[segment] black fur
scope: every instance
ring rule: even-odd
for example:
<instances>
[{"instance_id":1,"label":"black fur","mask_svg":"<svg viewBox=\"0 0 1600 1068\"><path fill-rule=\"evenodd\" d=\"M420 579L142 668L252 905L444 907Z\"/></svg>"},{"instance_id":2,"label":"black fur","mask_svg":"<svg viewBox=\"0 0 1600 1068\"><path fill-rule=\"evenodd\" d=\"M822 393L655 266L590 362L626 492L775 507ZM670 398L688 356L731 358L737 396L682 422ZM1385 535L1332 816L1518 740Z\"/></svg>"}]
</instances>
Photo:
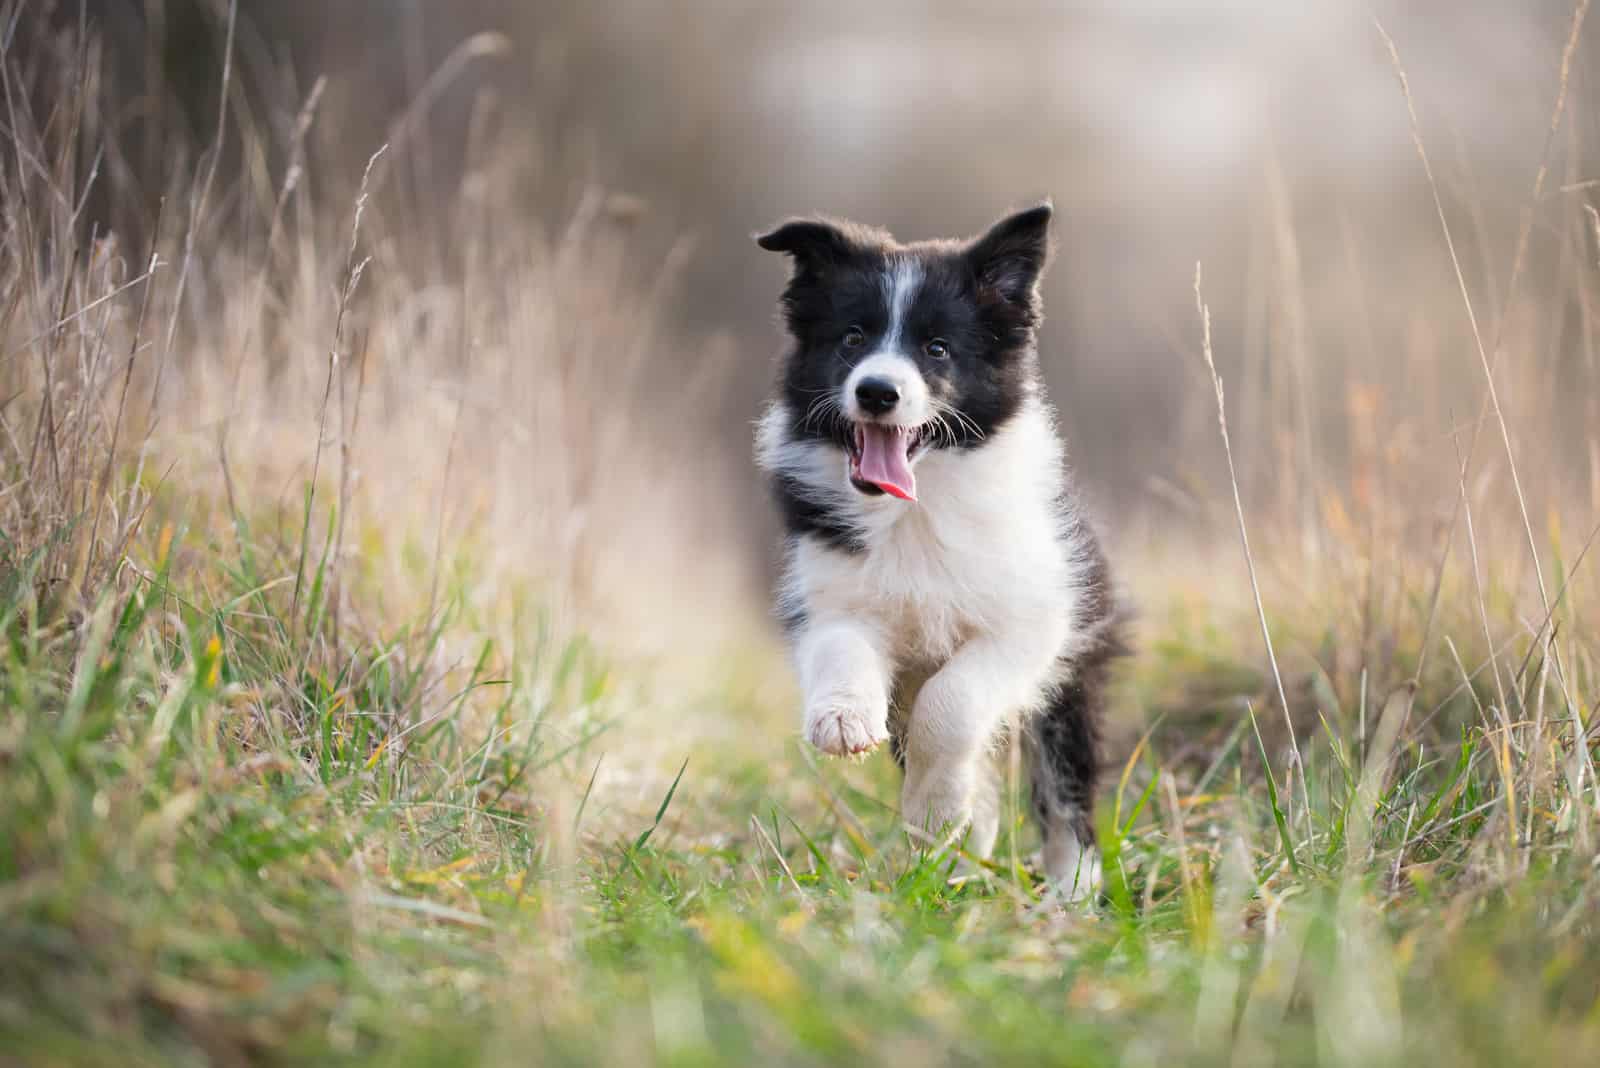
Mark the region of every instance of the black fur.
<instances>
[{"instance_id":1,"label":"black fur","mask_svg":"<svg viewBox=\"0 0 1600 1068\"><path fill-rule=\"evenodd\" d=\"M838 516L835 511L805 495L802 488L787 478L778 478L772 488L786 529L791 535L817 537L832 548L848 552L860 552L863 548L858 531Z\"/></svg>"},{"instance_id":2,"label":"black fur","mask_svg":"<svg viewBox=\"0 0 1600 1068\"><path fill-rule=\"evenodd\" d=\"M1089 554L1085 594L1076 628L1087 640L1066 664L1068 681L1057 687L1043 708L1024 725L1023 744L1030 777L1033 813L1045 835L1070 830L1084 846L1096 843L1093 815L1095 790L1100 768L1100 726L1112 663L1128 652L1120 609L1112 593L1109 567L1097 540L1079 525L1074 538Z\"/></svg>"}]
</instances>

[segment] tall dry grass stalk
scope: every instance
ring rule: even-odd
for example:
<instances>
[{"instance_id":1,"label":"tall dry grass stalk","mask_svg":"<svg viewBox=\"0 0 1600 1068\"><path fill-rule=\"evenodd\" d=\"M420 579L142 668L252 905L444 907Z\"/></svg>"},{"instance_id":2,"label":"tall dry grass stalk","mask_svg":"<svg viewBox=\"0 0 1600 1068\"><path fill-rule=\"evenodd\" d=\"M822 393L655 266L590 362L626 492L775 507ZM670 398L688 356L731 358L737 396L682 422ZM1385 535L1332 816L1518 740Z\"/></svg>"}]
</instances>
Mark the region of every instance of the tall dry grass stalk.
<instances>
[{"instance_id":1,"label":"tall dry grass stalk","mask_svg":"<svg viewBox=\"0 0 1600 1068\"><path fill-rule=\"evenodd\" d=\"M494 585L468 592L509 610L513 590L537 589L541 612L603 635L615 646L655 655L688 626L737 635L749 619L751 557L728 546L720 488L739 477L733 459L705 445L700 413L716 409L719 377L731 346L716 339L683 340L667 314L684 251L641 258L632 202L589 188L557 229L545 229L525 209L539 170L537 147L487 106L459 187L428 228L412 225L418 206L402 196L405 138L347 184L336 171L308 174L324 81L276 117L277 136L228 104L229 60L210 143L191 156L174 153L159 214L130 227L151 235L149 248L127 248L114 219L90 220L84 209L106 177L99 159L127 153L101 89L100 52L92 37L23 22L9 3L0 24L20 28L0 59L8 135L0 141L0 294L1 552L18 567L31 552L44 610L76 616L127 579L122 558L156 496L172 498L167 513L204 528L207 515L225 515L236 528L281 514L302 534L288 569L303 587L311 564L331 552L332 614L374 632L429 605L403 603L401 573L443 567L465 554ZM281 173L222 163L229 141L280 149ZM357 605L339 591L353 581L375 593ZM667 378L686 383L681 394L658 388Z\"/></svg>"},{"instance_id":2,"label":"tall dry grass stalk","mask_svg":"<svg viewBox=\"0 0 1600 1068\"><path fill-rule=\"evenodd\" d=\"M1490 653L1490 665L1499 697L1506 746L1511 736L1510 708L1494 652L1494 639L1479 573L1479 563L1466 477L1471 465L1471 451L1487 410L1493 412L1504 451L1507 471L1543 612L1547 619L1555 613L1540 560L1541 554L1512 442L1512 436L1497 387L1495 369L1502 348L1504 318L1496 337L1492 357L1484 344L1483 335L1424 140L1408 78L1395 43L1380 23L1374 22L1389 52L1405 102L1412 139L1424 172L1463 303L1484 380L1484 396L1466 453L1459 453L1458 507L1463 511L1481 623ZM1525 259L1533 206L1541 200L1549 169L1551 148L1565 112L1573 59L1591 0L1579 0L1573 11L1570 28L1561 57L1557 92L1528 207L1524 210L1506 296L1507 306L1514 302ZM1584 770L1593 782L1593 757L1586 742L1586 726L1563 669L1560 648L1542 625L1532 634L1533 644L1540 647L1546 667L1551 667L1574 729L1569 760L1577 776L1573 786L1581 792ZM1545 689L1543 676L1533 692L1538 707L1533 744L1538 747ZM1515 790L1508 791L1510 833L1515 836ZM1587 541L1576 558L1575 567L1587 554ZM1531 776L1537 778L1537 761ZM1528 786L1531 805L1533 784Z\"/></svg>"},{"instance_id":3,"label":"tall dry grass stalk","mask_svg":"<svg viewBox=\"0 0 1600 1068\"><path fill-rule=\"evenodd\" d=\"M1388 302L1416 301L1410 338L1386 340L1364 313L1330 325L1330 300L1298 302L1307 283L1292 210L1296 192L1275 171L1267 176L1272 271L1253 271L1249 285L1269 304L1282 286L1288 301L1277 336L1247 313L1241 411L1247 434L1231 434L1208 307L1195 280L1204 388L1196 390L1193 427L1221 428L1224 483L1200 490L1214 538L1172 537L1172 564L1162 569L1166 532L1150 537L1156 569L1134 577L1146 603L1149 643L1139 691L1149 711L1203 723L1197 705L1236 725L1258 700L1286 711L1261 754L1269 768L1288 763L1294 800L1280 829L1287 863L1317 843L1306 814L1331 764L1358 786L1343 834L1349 863L1374 861L1379 799L1438 760L1476 746L1469 766L1493 776L1496 797L1474 807L1472 818L1485 820L1473 869L1497 882L1526 874L1544 842L1569 841L1588 851L1596 808L1593 698L1600 660L1586 624L1600 591L1588 552L1600 528L1592 473L1598 435L1587 414L1600 387L1594 361L1600 215L1575 205L1582 96L1571 91L1589 0L1578 0L1552 59L1554 97L1531 185L1504 252L1488 245L1501 205L1471 200L1473 184L1447 172L1428 150L1427 89L1407 77L1398 44L1378 26L1400 84L1399 104L1440 239L1433 258L1447 273L1455 304L1444 310L1384 275ZM1183 642L1204 646L1186 615L1193 603L1200 628L1227 617L1230 654L1254 631L1248 660L1260 673L1233 702L1216 701L1228 656L1208 660ZM1391 885L1442 830L1411 831L1430 817L1426 810L1386 814ZM1333 401L1310 411L1298 400L1311 379L1336 386ZM1358 295L1377 284L1346 249L1347 288ZM1481 457L1475 447L1484 425L1492 424L1501 448ZM1347 352L1329 366L1305 367L1314 334L1317 353ZM1558 194L1547 191L1565 149L1568 180ZM1243 470L1278 472L1278 486L1240 478ZM1282 338L1275 361L1264 354L1263 335ZM1178 678L1164 689L1168 661ZM1343 426L1328 418L1342 404Z\"/></svg>"},{"instance_id":4,"label":"tall dry grass stalk","mask_svg":"<svg viewBox=\"0 0 1600 1068\"><path fill-rule=\"evenodd\" d=\"M1254 557L1251 552L1247 521L1228 431L1224 388L1213 354L1211 316L1202 296L1202 267L1197 262L1194 279L1194 291L1197 311L1202 329L1202 352L1215 394L1218 428L1224 451L1237 520L1237 528L1261 633L1294 759L1291 770L1301 783L1306 812L1310 807L1305 774L1305 768L1292 718L1291 708L1283 682L1260 589Z\"/></svg>"}]
</instances>

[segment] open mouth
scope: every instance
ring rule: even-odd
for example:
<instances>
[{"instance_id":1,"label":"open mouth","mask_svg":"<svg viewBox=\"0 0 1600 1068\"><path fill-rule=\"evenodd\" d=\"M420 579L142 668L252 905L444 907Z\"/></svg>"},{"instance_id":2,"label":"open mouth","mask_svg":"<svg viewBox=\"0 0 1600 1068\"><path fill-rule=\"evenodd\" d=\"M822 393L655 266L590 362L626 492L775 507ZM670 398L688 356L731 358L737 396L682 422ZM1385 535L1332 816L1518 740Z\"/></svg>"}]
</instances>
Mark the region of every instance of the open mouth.
<instances>
[{"instance_id":1,"label":"open mouth","mask_svg":"<svg viewBox=\"0 0 1600 1068\"><path fill-rule=\"evenodd\" d=\"M870 495L886 493L906 501L916 501L916 481L910 463L927 444L929 436L927 426L906 427L871 423L855 423L848 448L850 481L858 491Z\"/></svg>"}]
</instances>

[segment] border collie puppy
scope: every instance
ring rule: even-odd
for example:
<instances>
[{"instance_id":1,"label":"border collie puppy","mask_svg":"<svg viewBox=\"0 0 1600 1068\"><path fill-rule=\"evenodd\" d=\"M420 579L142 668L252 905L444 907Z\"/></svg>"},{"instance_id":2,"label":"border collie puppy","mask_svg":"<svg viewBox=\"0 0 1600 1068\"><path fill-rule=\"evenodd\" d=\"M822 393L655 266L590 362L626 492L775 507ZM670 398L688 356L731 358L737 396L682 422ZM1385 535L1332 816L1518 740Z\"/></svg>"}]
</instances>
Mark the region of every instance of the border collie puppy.
<instances>
[{"instance_id":1,"label":"border collie puppy","mask_svg":"<svg viewBox=\"0 0 1600 1068\"><path fill-rule=\"evenodd\" d=\"M791 221L756 239L761 248L790 255L794 268L780 305L793 344L783 360L777 390L758 427L757 455L771 480L787 531L787 564L778 599L804 695L804 734L823 754L863 754L887 740L904 773L902 817L948 839L966 831L969 851L987 857L998 832L1001 777L998 754L1019 739L1043 836L1045 875L1070 898L1092 892L1099 876L1092 817L1099 712L1109 664L1123 649L1105 558L1075 499L1051 407L1043 393L1035 337L1042 314L1038 283L1049 253L1050 205L1008 216L976 240L899 243L884 231L825 219Z\"/></svg>"}]
</instances>

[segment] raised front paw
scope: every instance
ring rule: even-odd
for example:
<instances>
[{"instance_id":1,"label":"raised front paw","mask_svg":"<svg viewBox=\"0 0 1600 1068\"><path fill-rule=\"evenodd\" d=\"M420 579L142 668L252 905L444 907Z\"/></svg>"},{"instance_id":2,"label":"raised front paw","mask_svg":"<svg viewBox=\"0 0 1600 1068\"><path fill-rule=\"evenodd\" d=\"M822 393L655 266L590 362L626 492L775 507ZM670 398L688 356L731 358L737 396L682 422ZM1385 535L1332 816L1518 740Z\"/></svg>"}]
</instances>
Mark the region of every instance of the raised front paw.
<instances>
[{"instance_id":1,"label":"raised front paw","mask_svg":"<svg viewBox=\"0 0 1600 1068\"><path fill-rule=\"evenodd\" d=\"M870 752L888 739L886 709L867 710L859 705L839 702L830 702L807 710L805 730L806 737L815 748L828 755L841 756Z\"/></svg>"}]
</instances>

